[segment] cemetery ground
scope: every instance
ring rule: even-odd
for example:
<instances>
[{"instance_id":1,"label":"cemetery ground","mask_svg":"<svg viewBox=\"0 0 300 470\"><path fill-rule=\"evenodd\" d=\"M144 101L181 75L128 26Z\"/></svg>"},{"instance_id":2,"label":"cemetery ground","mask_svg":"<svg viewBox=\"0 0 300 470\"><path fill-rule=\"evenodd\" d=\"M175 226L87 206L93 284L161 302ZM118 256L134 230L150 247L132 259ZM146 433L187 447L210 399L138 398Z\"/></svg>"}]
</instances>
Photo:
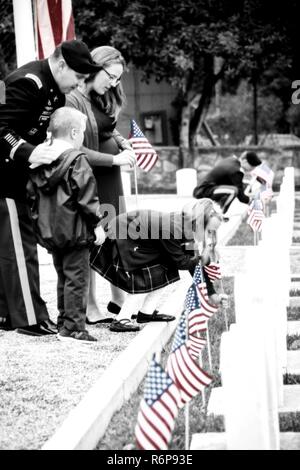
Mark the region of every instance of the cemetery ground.
<instances>
[{"instance_id":1,"label":"cemetery ground","mask_svg":"<svg viewBox=\"0 0 300 470\"><path fill-rule=\"evenodd\" d=\"M0 365L0 388L1 392L0 409L1 422L0 449L39 449L49 439L102 373L129 344L135 336L135 333L118 334L109 331L106 324L87 327L91 333L98 338L98 343L91 345L67 345L58 341L55 337L37 338L21 335L14 332L0 332L0 353L4 360ZM222 416L215 416L207 414L207 404L213 387L220 386L221 380L219 370L219 351L221 335L225 328L223 311L219 311L210 321L209 330L212 349L212 366L213 384L205 391L205 405L201 393L189 403L190 434L202 432L220 432L225 430ZM134 447L134 431L139 403L143 394L143 381L134 394L112 418L105 434L97 445L97 449L117 450ZM247 247L253 243L252 231L244 221L227 246L221 247L220 251L224 276L224 290L231 296L230 305L227 311L229 323L234 322L234 276L242 267ZM56 277L54 269L45 255L41 265L42 291L44 297L47 301L51 317L56 319L56 294L55 289ZM300 292L300 242L298 247L298 225L300 231L300 200L296 200L295 231L291 253L291 268L293 284L291 294L296 300ZM176 423L170 449L184 449L185 421L184 411L180 410ZM297 412L280 415L280 431L300 432L300 416ZM98 276L98 298L103 312L110 297L107 282ZM300 321L300 304L288 307L288 320ZM299 348L299 331L287 337L287 349ZM286 375L283 382L287 384L300 384L300 377L296 375ZM170 351L172 338L163 349L161 358L164 365ZM176 288L175 283L166 290L162 304L170 298ZM204 368L209 372L208 358L204 356Z\"/></svg>"}]
</instances>

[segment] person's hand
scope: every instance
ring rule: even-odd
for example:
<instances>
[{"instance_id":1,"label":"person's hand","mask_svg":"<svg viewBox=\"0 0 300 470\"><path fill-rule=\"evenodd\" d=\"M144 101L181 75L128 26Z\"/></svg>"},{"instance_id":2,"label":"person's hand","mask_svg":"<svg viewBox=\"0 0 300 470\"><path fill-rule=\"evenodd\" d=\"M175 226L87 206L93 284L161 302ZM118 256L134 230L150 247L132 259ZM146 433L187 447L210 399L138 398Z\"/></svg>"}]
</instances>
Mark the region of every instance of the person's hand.
<instances>
[{"instance_id":1,"label":"person's hand","mask_svg":"<svg viewBox=\"0 0 300 470\"><path fill-rule=\"evenodd\" d=\"M136 157L134 151L131 149L126 149L121 152L113 157L113 165L120 166L128 165L131 167L135 166L136 161Z\"/></svg>"},{"instance_id":2,"label":"person's hand","mask_svg":"<svg viewBox=\"0 0 300 470\"><path fill-rule=\"evenodd\" d=\"M98 246L103 244L105 240L106 236L104 230L101 225L98 225L94 230L95 235L96 239L94 242L94 244Z\"/></svg>"},{"instance_id":3,"label":"person's hand","mask_svg":"<svg viewBox=\"0 0 300 470\"><path fill-rule=\"evenodd\" d=\"M224 294L214 294L209 297L210 302L215 305L220 306L224 308L227 308L229 304L228 299L228 295Z\"/></svg>"},{"instance_id":4,"label":"person's hand","mask_svg":"<svg viewBox=\"0 0 300 470\"><path fill-rule=\"evenodd\" d=\"M28 161L31 163L30 168L33 169L38 167L44 164L46 164L46 165L51 163L57 159L61 153L57 148L53 147L47 142L37 145L31 154Z\"/></svg>"},{"instance_id":5,"label":"person's hand","mask_svg":"<svg viewBox=\"0 0 300 470\"><path fill-rule=\"evenodd\" d=\"M122 150L132 150L132 145L130 141L126 139L125 138L122 142L121 146Z\"/></svg>"}]
</instances>

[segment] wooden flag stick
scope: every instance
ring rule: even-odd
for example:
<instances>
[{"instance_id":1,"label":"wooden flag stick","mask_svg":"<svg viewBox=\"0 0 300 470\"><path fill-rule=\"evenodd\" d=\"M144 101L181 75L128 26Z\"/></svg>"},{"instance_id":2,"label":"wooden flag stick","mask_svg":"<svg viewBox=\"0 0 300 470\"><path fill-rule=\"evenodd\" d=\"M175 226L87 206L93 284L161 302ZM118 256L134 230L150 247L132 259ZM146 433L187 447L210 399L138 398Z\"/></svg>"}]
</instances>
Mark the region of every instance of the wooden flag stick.
<instances>
[{"instance_id":1,"label":"wooden flag stick","mask_svg":"<svg viewBox=\"0 0 300 470\"><path fill-rule=\"evenodd\" d=\"M208 359L209 363L210 371L212 371L212 365L211 348L210 342L209 327L209 321L207 324L206 336L207 338L207 343Z\"/></svg>"},{"instance_id":2,"label":"wooden flag stick","mask_svg":"<svg viewBox=\"0 0 300 470\"><path fill-rule=\"evenodd\" d=\"M185 408L185 450L189 450L190 435L190 431L189 414L189 403L186 403Z\"/></svg>"},{"instance_id":3,"label":"wooden flag stick","mask_svg":"<svg viewBox=\"0 0 300 470\"><path fill-rule=\"evenodd\" d=\"M135 164L134 166L134 179L135 193L136 209L139 210L138 199L138 191L137 174L137 168Z\"/></svg>"},{"instance_id":4,"label":"wooden flag stick","mask_svg":"<svg viewBox=\"0 0 300 470\"><path fill-rule=\"evenodd\" d=\"M202 405L204 409L206 406L206 401L205 392L205 388L202 393L202 400L203 402ZM202 352L201 350L199 357L199 364L202 369L203 369L203 361Z\"/></svg>"}]
</instances>

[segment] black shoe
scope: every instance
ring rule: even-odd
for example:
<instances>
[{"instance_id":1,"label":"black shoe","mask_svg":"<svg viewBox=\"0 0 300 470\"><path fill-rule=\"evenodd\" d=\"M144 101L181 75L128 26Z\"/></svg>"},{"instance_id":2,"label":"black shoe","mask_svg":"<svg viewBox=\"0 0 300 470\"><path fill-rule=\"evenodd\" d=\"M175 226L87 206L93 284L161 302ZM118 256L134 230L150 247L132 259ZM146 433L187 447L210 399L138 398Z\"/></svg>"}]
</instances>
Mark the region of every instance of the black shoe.
<instances>
[{"instance_id":1,"label":"black shoe","mask_svg":"<svg viewBox=\"0 0 300 470\"><path fill-rule=\"evenodd\" d=\"M50 319L50 318L42 322L41 323L41 324L46 325L50 329L57 330L57 324L54 322Z\"/></svg>"},{"instance_id":2,"label":"black shoe","mask_svg":"<svg viewBox=\"0 0 300 470\"><path fill-rule=\"evenodd\" d=\"M13 329L12 327L7 324L7 322L3 322L5 323L1 323L0 326L0 330L5 331L12 331Z\"/></svg>"},{"instance_id":3,"label":"black shoe","mask_svg":"<svg viewBox=\"0 0 300 470\"><path fill-rule=\"evenodd\" d=\"M121 307L115 303L111 301L110 301L107 306L108 313L109 312L117 315L118 314L120 313Z\"/></svg>"},{"instance_id":4,"label":"black shoe","mask_svg":"<svg viewBox=\"0 0 300 470\"><path fill-rule=\"evenodd\" d=\"M108 312L116 315L120 312L121 308L120 306L115 303L111 301L110 301L107 306L107 310ZM94 325L100 323L110 323L115 319L111 317L105 317L105 318L94 321L91 321L86 318L86 323L89 325Z\"/></svg>"},{"instance_id":5,"label":"black shoe","mask_svg":"<svg viewBox=\"0 0 300 470\"><path fill-rule=\"evenodd\" d=\"M173 316L162 314L157 313L157 311L154 311L152 315L147 315L139 311L137 317L137 323L159 322L160 322L164 321L167 322L175 320L175 317Z\"/></svg>"},{"instance_id":6,"label":"black shoe","mask_svg":"<svg viewBox=\"0 0 300 470\"><path fill-rule=\"evenodd\" d=\"M136 314L132 314L131 317L131 319L136 320L138 315ZM155 314L155 315L159 313L158 310L154 310L153 314Z\"/></svg>"},{"instance_id":7,"label":"black shoe","mask_svg":"<svg viewBox=\"0 0 300 470\"><path fill-rule=\"evenodd\" d=\"M139 331L140 329L140 327L139 326L134 324L128 319L123 319L121 320L114 320L111 324L109 328L110 331L117 332L128 332Z\"/></svg>"},{"instance_id":8,"label":"black shoe","mask_svg":"<svg viewBox=\"0 0 300 470\"><path fill-rule=\"evenodd\" d=\"M57 334L57 328L51 325L55 324L50 320L46 320L36 325L27 326L19 328L16 331L21 334L24 334L34 336L42 336L54 334Z\"/></svg>"},{"instance_id":9,"label":"black shoe","mask_svg":"<svg viewBox=\"0 0 300 470\"><path fill-rule=\"evenodd\" d=\"M87 320L89 319L87 317L86 320L86 324L91 325L95 325L99 323L99 324L102 323L110 323L114 320L113 319L112 317L105 317L105 318L94 321Z\"/></svg>"}]
</instances>

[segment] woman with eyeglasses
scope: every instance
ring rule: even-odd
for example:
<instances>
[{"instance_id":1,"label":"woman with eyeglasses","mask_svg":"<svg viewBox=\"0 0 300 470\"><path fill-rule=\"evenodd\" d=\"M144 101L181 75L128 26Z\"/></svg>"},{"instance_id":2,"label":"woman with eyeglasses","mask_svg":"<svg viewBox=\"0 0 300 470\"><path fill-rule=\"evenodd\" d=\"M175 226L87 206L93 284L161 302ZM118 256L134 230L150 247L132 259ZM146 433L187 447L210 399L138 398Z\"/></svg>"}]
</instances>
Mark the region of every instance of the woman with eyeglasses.
<instances>
[{"instance_id":1,"label":"woman with eyeglasses","mask_svg":"<svg viewBox=\"0 0 300 470\"><path fill-rule=\"evenodd\" d=\"M121 77L126 66L124 58L118 50L109 46L100 46L91 52L94 62L102 67L99 71L89 76L83 86L71 92L67 97L67 105L78 109L87 116L87 122L84 143L84 150L87 155L92 166L97 183L99 199L102 208L109 204L106 216L106 221L126 211L124 200L120 168L123 165L135 165L135 155L128 140L121 136L116 129L117 120L120 112L125 104L125 95L121 83ZM112 320L100 313L96 298L95 289L96 280L94 271L91 271L91 276L89 302L87 312L87 323L93 324ZM107 306L108 314L118 313L124 300L124 292L111 284L111 300Z\"/></svg>"}]
</instances>

